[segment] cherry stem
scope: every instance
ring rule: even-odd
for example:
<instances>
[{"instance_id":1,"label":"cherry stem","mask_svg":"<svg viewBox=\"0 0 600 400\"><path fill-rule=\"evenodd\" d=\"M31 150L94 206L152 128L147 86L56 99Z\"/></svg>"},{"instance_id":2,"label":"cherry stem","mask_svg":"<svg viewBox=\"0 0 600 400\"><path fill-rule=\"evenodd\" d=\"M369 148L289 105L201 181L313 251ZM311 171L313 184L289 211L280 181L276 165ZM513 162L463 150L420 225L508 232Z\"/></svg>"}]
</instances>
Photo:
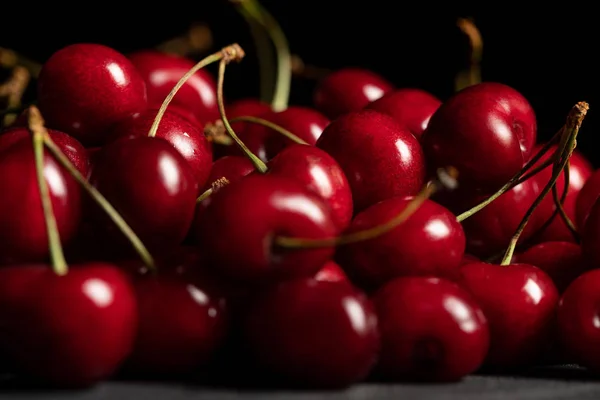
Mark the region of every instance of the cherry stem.
<instances>
[{"instance_id":1,"label":"cherry stem","mask_svg":"<svg viewBox=\"0 0 600 400\"><path fill-rule=\"evenodd\" d=\"M31 107L28 116L28 128L31 132L33 136L33 147L38 188L39 190L48 239L50 258L53 271L60 276L67 274L68 270L68 266L64 256L59 233L48 186L44 172L44 136L47 132L44 126L44 122L36 107Z\"/></svg>"},{"instance_id":2,"label":"cherry stem","mask_svg":"<svg viewBox=\"0 0 600 400\"><path fill-rule=\"evenodd\" d=\"M225 58L220 61L218 73L217 92L217 103L223 124L227 132L244 153L250 160L256 169L261 173L265 173L268 169L265 163L248 149L246 145L239 138L232 128L230 123L226 116L224 101L223 90L225 71L227 65L230 60ZM241 57L243 57L243 51L240 47L239 49L242 53Z\"/></svg>"},{"instance_id":3,"label":"cherry stem","mask_svg":"<svg viewBox=\"0 0 600 400\"><path fill-rule=\"evenodd\" d=\"M232 138L228 135L223 123L222 120L218 120L212 123L207 123L204 128L204 134L206 138L209 142L215 143L221 145L232 145L234 142Z\"/></svg>"},{"instance_id":4,"label":"cherry stem","mask_svg":"<svg viewBox=\"0 0 600 400\"><path fill-rule=\"evenodd\" d=\"M326 76L332 72L332 70L312 65L305 64L301 57L297 55L292 55L292 73L294 76L301 77L307 79L317 80L321 79Z\"/></svg>"},{"instance_id":5,"label":"cherry stem","mask_svg":"<svg viewBox=\"0 0 600 400\"><path fill-rule=\"evenodd\" d=\"M444 188L453 189L457 188L457 183L456 179L458 175L456 169L450 167L445 169L439 169L437 178L427 183L424 187L407 205L402 211L393 218L383 224L363 230L332 238L318 239L277 236L275 239L275 245L286 248L304 249L330 247L349 244L373 239L382 235L392 230L400 225L416 212L425 201L430 198L432 194Z\"/></svg>"},{"instance_id":6,"label":"cherry stem","mask_svg":"<svg viewBox=\"0 0 600 400\"><path fill-rule=\"evenodd\" d=\"M287 39L281 27L273 16L256 0L230 0L244 10L248 15L261 25L270 37L276 52L277 58L277 76L274 93L271 104L274 111L281 111L286 109L288 105L291 87L292 69L292 60Z\"/></svg>"},{"instance_id":7,"label":"cherry stem","mask_svg":"<svg viewBox=\"0 0 600 400\"><path fill-rule=\"evenodd\" d=\"M247 122L256 124L264 126L269 128L273 130L287 138L295 143L300 144L308 145L308 143L299 137L288 130L282 127L267 120L258 117L248 116L243 116L234 118L229 121L230 123L241 122Z\"/></svg>"},{"instance_id":8,"label":"cherry stem","mask_svg":"<svg viewBox=\"0 0 600 400\"><path fill-rule=\"evenodd\" d=\"M576 139L580 128L589 108L588 102L579 102L570 110L561 140L560 154L554 167L552 176L540 194L532 204L521 221L512 238L500 265L509 265L512 259L516 245L529 220L538 206L555 185L558 178L569 162L569 160L576 146Z\"/></svg>"},{"instance_id":9,"label":"cherry stem","mask_svg":"<svg viewBox=\"0 0 600 400\"><path fill-rule=\"evenodd\" d=\"M200 203L210 196L219 189L225 186L230 183L228 179L224 177L222 177L218 179L211 183L211 187L205 191L196 199L196 203Z\"/></svg>"},{"instance_id":10,"label":"cherry stem","mask_svg":"<svg viewBox=\"0 0 600 400\"><path fill-rule=\"evenodd\" d=\"M470 62L468 68L459 72L455 80L455 90L459 91L469 86L477 84L481 82L481 67L480 67L483 49L483 42L481 34L479 30L472 19L461 18L456 22L461 31L468 37L470 45Z\"/></svg>"},{"instance_id":11,"label":"cherry stem","mask_svg":"<svg viewBox=\"0 0 600 400\"><path fill-rule=\"evenodd\" d=\"M163 116L166 111L168 106L179 90L187 81L192 76L199 70L212 63L225 59L229 61L233 58L238 57L240 53L237 49L241 50L237 44L233 44L203 59L182 76L166 97L157 113L149 132L148 137L155 137L157 133L158 127ZM243 50L241 54L243 58Z\"/></svg>"},{"instance_id":12,"label":"cherry stem","mask_svg":"<svg viewBox=\"0 0 600 400\"><path fill-rule=\"evenodd\" d=\"M25 67L17 65L13 69L10 78L0 86L0 98L6 97L6 107L9 109L14 109L19 108L22 104L22 98L31 80L31 76L29 72ZM18 117L14 114L5 114L2 123L3 126L8 126Z\"/></svg>"},{"instance_id":13,"label":"cherry stem","mask_svg":"<svg viewBox=\"0 0 600 400\"><path fill-rule=\"evenodd\" d=\"M156 46L156 50L169 54L186 57L205 52L213 46L213 36L209 27L203 23L193 23L186 33L163 42Z\"/></svg>"},{"instance_id":14,"label":"cherry stem","mask_svg":"<svg viewBox=\"0 0 600 400\"><path fill-rule=\"evenodd\" d=\"M34 61L10 49L0 47L0 66L8 69L12 69L16 66L21 66L28 70L28 71L32 77L38 77L42 67L40 63Z\"/></svg>"}]
</instances>

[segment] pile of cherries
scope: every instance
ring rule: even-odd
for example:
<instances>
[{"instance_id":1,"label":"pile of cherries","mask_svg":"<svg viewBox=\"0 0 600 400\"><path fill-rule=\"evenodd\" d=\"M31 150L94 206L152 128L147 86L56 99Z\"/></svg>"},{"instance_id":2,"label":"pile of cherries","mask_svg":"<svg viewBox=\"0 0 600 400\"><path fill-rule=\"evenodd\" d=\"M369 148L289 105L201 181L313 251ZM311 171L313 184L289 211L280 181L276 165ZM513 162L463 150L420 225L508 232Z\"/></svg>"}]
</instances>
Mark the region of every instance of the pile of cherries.
<instances>
[{"instance_id":1,"label":"pile of cherries","mask_svg":"<svg viewBox=\"0 0 600 400\"><path fill-rule=\"evenodd\" d=\"M292 105L280 111L254 98L222 103L222 79L202 69L179 81L195 64L192 60L149 49L126 55L100 44L73 44L56 51L43 65L37 81L37 102L0 133L0 358L3 368L18 376L62 387L84 387L117 376L223 379L229 385L242 380L316 388L340 388L369 379L392 381L453 381L480 370L511 371L545 363L575 362L600 372L600 269L600 175L580 153L567 151L579 127L571 117L551 143L537 143L536 116L528 101L516 90L501 83L476 83L443 101L418 88L398 88L374 72L350 67L329 73L317 83L313 107ZM35 140L43 138L42 168L36 160ZM178 83L183 83L165 109L160 107ZM208 134L208 127L222 127L222 135ZM579 126L587 108L578 103ZM480 209L473 209L491 196L496 198ZM528 212L545 189L547 196ZM62 246L51 245L58 236Z\"/></svg>"}]
</instances>

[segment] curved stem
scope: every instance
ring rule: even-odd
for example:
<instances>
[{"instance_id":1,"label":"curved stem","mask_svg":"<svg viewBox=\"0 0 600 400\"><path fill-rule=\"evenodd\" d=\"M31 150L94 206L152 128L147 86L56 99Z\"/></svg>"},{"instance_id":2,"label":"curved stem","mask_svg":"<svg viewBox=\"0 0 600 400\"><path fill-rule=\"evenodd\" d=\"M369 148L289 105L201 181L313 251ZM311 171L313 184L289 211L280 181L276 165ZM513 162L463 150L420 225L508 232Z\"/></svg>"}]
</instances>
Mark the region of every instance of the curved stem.
<instances>
[{"instance_id":1,"label":"curved stem","mask_svg":"<svg viewBox=\"0 0 600 400\"><path fill-rule=\"evenodd\" d=\"M32 60L12 50L5 48L0 47L0 66L9 69L13 68L20 65L27 69L31 76L36 78L38 77L42 67L42 64Z\"/></svg>"},{"instance_id":2,"label":"curved stem","mask_svg":"<svg viewBox=\"0 0 600 400\"><path fill-rule=\"evenodd\" d=\"M588 104L584 102L578 102L571 110L567 119L561 142L565 142L565 146L560 149L568 149L565 155L561 150L561 156L554 168L552 176L540 194L532 204L521 221L514 234L509 244L505 254L500 265L506 265L510 264L517 243L531 216L539 205L550 191L554 187L559 176L566 166L576 146L576 138L580 128L589 108Z\"/></svg>"},{"instance_id":3,"label":"curved stem","mask_svg":"<svg viewBox=\"0 0 600 400\"><path fill-rule=\"evenodd\" d=\"M28 128L33 134L33 145L37 182L39 190L48 239L50 258L53 271L58 275L65 275L68 271L67 263L64 256L59 233L48 186L44 173L44 140L45 130L42 119L36 117L35 113L30 112L28 118Z\"/></svg>"},{"instance_id":4,"label":"curved stem","mask_svg":"<svg viewBox=\"0 0 600 400\"><path fill-rule=\"evenodd\" d=\"M369 240L382 235L392 230L400 225L418 210L423 203L435 192L445 187L452 188L456 187L456 180L457 174L456 170L452 168L438 170L438 179L430 181L407 205L402 211L393 218L381 225L337 237L321 239L302 238L298 238L278 236L275 239L275 245L285 248L302 249L330 247L354 243Z\"/></svg>"},{"instance_id":5,"label":"curved stem","mask_svg":"<svg viewBox=\"0 0 600 400\"><path fill-rule=\"evenodd\" d=\"M580 236L578 231L573 222L567 214L564 208L564 203L568 195L569 190L570 176L570 164L568 161L563 171L564 179L564 186L562 195L559 198L558 194L558 190L556 186L553 189L553 198L556 206L556 210L577 243L581 242L580 241Z\"/></svg>"},{"instance_id":6,"label":"curved stem","mask_svg":"<svg viewBox=\"0 0 600 400\"><path fill-rule=\"evenodd\" d=\"M240 53L241 48L237 44L233 44L224 48L220 51L208 56L199 62L187 72L180 79L172 89L163 102L159 109L148 134L149 137L154 137L156 134L161 120L168 106L179 90L187 81L189 78L199 70L212 63L220 60L227 59L228 62L239 57L240 61L243 56L243 51Z\"/></svg>"},{"instance_id":7,"label":"curved stem","mask_svg":"<svg viewBox=\"0 0 600 400\"><path fill-rule=\"evenodd\" d=\"M459 91L469 86L477 84L481 82L481 67L480 67L483 49L483 41L479 30L472 19L460 18L457 22L458 26L464 34L468 37L470 45L470 54L469 67L465 70L460 71L455 80L455 90Z\"/></svg>"},{"instance_id":8,"label":"curved stem","mask_svg":"<svg viewBox=\"0 0 600 400\"><path fill-rule=\"evenodd\" d=\"M224 177L222 177L211 183L211 187L205 191L196 199L196 203L200 203L210 196L219 189L230 183L228 179Z\"/></svg>"},{"instance_id":9,"label":"curved stem","mask_svg":"<svg viewBox=\"0 0 600 400\"><path fill-rule=\"evenodd\" d=\"M234 118L229 121L230 123L241 122L247 122L261 125L269 128L273 130L287 138L295 143L308 145L308 143L299 137L288 130L282 127L267 120L261 118L250 116L243 116Z\"/></svg>"},{"instance_id":10,"label":"curved stem","mask_svg":"<svg viewBox=\"0 0 600 400\"><path fill-rule=\"evenodd\" d=\"M221 119L226 130L230 136L251 161L256 169L261 173L265 173L267 170L266 164L250 151L244 143L239 138L232 128L226 116L224 104L223 88L225 71L228 60L222 59L219 65L217 88L217 101Z\"/></svg>"}]
</instances>

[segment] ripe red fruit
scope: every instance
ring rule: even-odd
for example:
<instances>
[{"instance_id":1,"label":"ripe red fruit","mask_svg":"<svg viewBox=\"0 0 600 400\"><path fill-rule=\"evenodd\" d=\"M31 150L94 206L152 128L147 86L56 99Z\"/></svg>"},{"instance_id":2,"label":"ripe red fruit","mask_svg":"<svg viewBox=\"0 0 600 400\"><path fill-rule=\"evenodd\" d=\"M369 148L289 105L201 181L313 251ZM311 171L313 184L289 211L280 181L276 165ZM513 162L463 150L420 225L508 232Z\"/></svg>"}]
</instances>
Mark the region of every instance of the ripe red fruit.
<instances>
[{"instance_id":1,"label":"ripe red fruit","mask_svg":"<svg viewBox=\"0 0 600 400\"><path fill-rule=\"evenodd\" d=\"M327 261L323 267L318 271L314 278L314 279L318 281L337 282L349 282L347 275L344 271L338 264L333 261Z\"/></svg>"},{"instance_id":2,"label":"ripe red fruit","mask_svg":"<svg viewBox=\"0 0 600 400\"><path fill-rule=\"evenodd\" d=\"M595 170L587 180L577 196L575 208L576 218L575 223L580 232L584 230L585 223L593 205L600 196L600 170Z\"/></svg>"}]
</instances>

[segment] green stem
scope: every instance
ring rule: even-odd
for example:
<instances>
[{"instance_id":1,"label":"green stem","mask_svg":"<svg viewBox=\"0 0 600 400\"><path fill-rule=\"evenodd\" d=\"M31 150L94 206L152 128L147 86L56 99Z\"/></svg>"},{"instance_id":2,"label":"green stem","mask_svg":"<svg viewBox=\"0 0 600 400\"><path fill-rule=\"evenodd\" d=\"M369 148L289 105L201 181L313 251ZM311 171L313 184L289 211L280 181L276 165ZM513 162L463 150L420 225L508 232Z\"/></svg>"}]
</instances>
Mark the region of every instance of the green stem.
<instances>
[{"instance_id":1,"label":"green stem","mask_svg":"<svg viewBox=\"0 0 600 400\"><path fill-rule=\"evenodd\" d=\"M464 34L469 38L470 50L469 66L464 70L460 71L455 80L455 91L459 91L469 86L477 84L481 82L481 62L483 50L483 41L480 32L474 22L470 19L464 18L460 18L457 23L458 26Z\"/></svg>"},{"instance_id":2,"label":"green stem","mask_svg":"<svg viewBox=\"0 0 600 400\"><path fill-rule=\"evenodd\" d=\"M196 204L200 203L210 196L219 189L223 187L228 184L229 184L229 180L227 178L223 177L222 177L211 183L211 187L205 191L196 199Z\"/></svg>"},{"instance_id":3,"label":"green stem","mask_svg":"<svg viewBox=\"0 0 600 400\"><path fill-rule=\"evenodd\" d=\"M247 122L256 124L264 126L269 128L273 130L287 138L295 143L300 144L308 145L308 143L299 137L288 130L282 127L267 120L261 118L250 116L243 116L234 118L229 121L230 123L241 122Z\"/></svg>"},{"instance_id":4,"label":"green stem","mask_svg":"<svg viewBox=\"0 0 600 400\"><path fill-rule=\"evenodd\" d=\"M564 186L562 195L559 198L558 191L556 185L553 189L553 198L556 206L556 210L563 221L569 230L576 242L580 243L580 236L578 231L573 222L567 214L564 208L564 202L565 202L569 192L570 174L570 165L569 161L563 171L564 179Z\"/></svg>"}]
</instances>

